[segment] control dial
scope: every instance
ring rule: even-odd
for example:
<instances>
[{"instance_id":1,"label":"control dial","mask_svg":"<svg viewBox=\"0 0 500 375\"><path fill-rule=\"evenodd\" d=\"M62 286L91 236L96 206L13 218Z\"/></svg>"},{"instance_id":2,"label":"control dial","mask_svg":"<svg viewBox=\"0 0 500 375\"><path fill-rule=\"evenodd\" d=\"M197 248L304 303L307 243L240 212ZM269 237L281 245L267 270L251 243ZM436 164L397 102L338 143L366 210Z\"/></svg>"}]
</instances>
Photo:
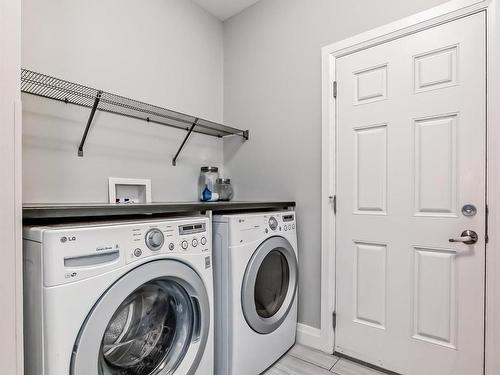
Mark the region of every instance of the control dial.
<instances>
[{"instance_id":1,"label":"control dial","mask_svg":"<svg viewBox=\"0 0 500 375\"><path fill-rule=\"evenodd\" d=\"M158 251L163 246L164 240L164 236L162 232L158 229L152 229L147 232L145 239L146 244L149 249L153 251Z\"/></svg>"},{"instance_id":2,"label":"control dial","mask_svg":"<svg viewBox=\"0 0 500 375\"><path fill-rule=\"evenodd\" d=\"M275 217L271 217L268 222L270 229L274 231L276 230L278 226L278 222L276 218Z\"/></svg>"}]
</instances>

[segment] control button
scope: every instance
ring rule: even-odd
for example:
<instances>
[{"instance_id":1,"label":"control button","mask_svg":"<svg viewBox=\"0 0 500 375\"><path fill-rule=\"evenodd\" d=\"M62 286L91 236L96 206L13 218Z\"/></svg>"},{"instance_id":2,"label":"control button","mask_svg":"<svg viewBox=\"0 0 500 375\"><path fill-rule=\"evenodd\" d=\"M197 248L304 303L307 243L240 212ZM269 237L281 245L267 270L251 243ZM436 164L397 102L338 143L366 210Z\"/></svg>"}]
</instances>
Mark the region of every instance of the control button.
<instances>
[{"instance_id":1,"label":"control button","mask_svg":"<svg viewBox=\"0 0 500 375\"><path fill-rule=\"evenodd\" d=\"M147 232L147 233L145 237L145 241L148 248L153 251L158 251L163 246L164 240L164 236L162 232L158 229L152 229Z\"/></svg>"},{"instance_id":2,"label":"control button","mask_svg":"<svg viewBox=\"0 0 500 375\"><path fill-rule=\"evenodd\" d=\"M286 225L284 227L285 232L286 231L288 230L288 229Z\"/></svg>"},{"instance_id":3,"label":"control button","mask_svg":"<svg viewBox=\"0 0 500 375\"><path fill-rule=\"evenodd\" d=\"M295 224L292 224L292 229L295 229Z\"/></svg>"},{"instance_id":4,"label":"control button","mask_svg":"<svg viewBox=\"0 0 500 375\"><path fill-rule=\"evenodd\" d=\"M140 257L142 254L142 250L139 248L138 248L134 250L134 256L136 257Z\"/></svg>"},{"instance_id":5,"label":"control button","mask_svg":"<svg viewBox=\"0 0 500 375\"><path fill-rule=\"evenodd\" d=\"M289 223L288 228L290 231L291 229L291 225Z\"/></svg>"},{"instance_id":6,"label":"control button","mask_svg":"<svg viewBox=\"0 0 500 375\"><path fill-rule=\"evenodd\" d=\"M192 241L192 245L193 247L197 247L198 245L198 240L197 239L193 239Z\"/></svg>"},{"instance_id":7,"label":"control button","mask_svg":"<svg viewBox=\"0 0 500 375\"><path fill-rule=\"evenodd\" d=\"M205 237L202 237L200 242L202 243L200 244L204 246L205 244L206 246L207 240Z\"/></svg>"},{"instance_id":8,"label":"control button","mask_svg":"<svg viewBox=\"0 0 500 375\"><path fill-rule=\"evenodd\" d=\"M169 250L172 251L173 251L175 247L174 243L170 243L169 246Z\"/></svg>"},{"instance_id":9,"label":"control button","mask_svg":"<svg viewBox=\"0 0 500 375\"><path fill-rule=\"evenodd\" d=\"M268 222L270 229L274 231L276 230L278 226L278 222L276 218L275 217L271 217Z\"/></svg>"},{"instance_id":10,"label":"control button","mask_svg":"<svg viewBox=\"0 0 500 375\"><path fill-rule=\"evenodd\" d=\"M183 242L182 240L181 246L183 250L186 250L187 249L189 244L188 243L185 239Z\"/></svg>"}]
</instances>

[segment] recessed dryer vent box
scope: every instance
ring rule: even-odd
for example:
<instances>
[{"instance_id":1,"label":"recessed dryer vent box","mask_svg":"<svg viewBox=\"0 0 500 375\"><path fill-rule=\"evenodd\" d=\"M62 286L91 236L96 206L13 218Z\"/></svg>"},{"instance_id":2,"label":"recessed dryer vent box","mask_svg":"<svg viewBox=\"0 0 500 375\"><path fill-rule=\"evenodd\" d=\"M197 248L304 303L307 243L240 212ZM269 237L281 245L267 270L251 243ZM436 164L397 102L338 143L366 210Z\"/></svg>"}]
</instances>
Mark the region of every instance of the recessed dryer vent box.
<instances>
[{"instance_id":1,"label":"recessed dryer vent box","mask_svg":"<svg viewBox=\"0 0 500 375\"><path fill-rule=\"evenodd\" d=\"M151 203L151 180L147 179L139 179L117 178L109 178L109 203Z\"/></svg>"}]
</instances>

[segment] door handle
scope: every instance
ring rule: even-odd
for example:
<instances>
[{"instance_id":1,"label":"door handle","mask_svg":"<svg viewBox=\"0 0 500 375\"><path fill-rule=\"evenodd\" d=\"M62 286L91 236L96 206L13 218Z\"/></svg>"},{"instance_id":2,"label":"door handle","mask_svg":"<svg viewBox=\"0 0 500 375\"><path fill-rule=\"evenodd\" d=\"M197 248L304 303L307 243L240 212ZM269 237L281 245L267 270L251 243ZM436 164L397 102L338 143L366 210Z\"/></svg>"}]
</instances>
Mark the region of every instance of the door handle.
<instances>
[{"instance_id":1,"label":"door handle","mask_svg":"<svg viewBox=\"0 0 500 375\"><path fill-rule=\"evenodd\" d=\"M478 235L475 231L467 230L466 230L462 232L461 237L455 238L451 238L450 237L449 242L455 243L457 242L461 242L465 244L470 245L477 243L478 239Z\"/></svg>"}]
</instances>

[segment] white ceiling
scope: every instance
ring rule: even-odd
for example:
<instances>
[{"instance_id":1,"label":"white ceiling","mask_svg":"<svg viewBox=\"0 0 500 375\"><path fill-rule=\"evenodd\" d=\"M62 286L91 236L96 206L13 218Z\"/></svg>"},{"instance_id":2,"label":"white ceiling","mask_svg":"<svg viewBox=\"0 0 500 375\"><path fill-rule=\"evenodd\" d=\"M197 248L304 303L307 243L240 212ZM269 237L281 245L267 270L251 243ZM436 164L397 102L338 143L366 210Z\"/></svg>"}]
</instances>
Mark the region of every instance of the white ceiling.
<instances>
[{"instance_id":1,"label":"white ceiling","mask_svg":"<svg viewBox=\"0 0 500 375\"><path fill-rule=\"evenodd\" d=\"M260 0L191 0L216 17L223 21L238 13L254 4Z\"/></svg>"}]
</instances>

